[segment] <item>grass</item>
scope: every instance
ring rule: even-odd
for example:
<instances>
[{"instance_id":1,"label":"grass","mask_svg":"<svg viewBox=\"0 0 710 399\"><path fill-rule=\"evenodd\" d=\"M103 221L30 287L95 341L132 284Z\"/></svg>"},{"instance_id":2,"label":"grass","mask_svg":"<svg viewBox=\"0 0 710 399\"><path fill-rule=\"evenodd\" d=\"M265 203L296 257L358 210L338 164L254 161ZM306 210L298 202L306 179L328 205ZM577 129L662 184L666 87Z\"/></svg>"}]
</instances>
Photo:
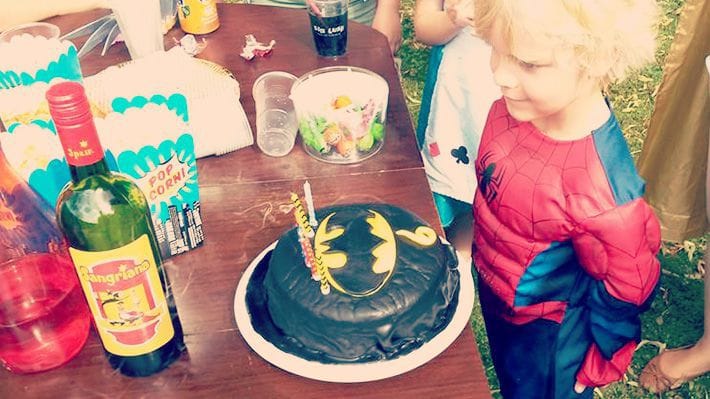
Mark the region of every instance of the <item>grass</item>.
<instances>
[{"instance_id":1,"label":"grass","mask_svg":"<svg viewBox=\"0 0 710 399\"><path fill-rule=\"evenodd\" d=\"M698 271L706 244L705 238L678 244L664 243L661 258L663 273L661 277L661 288L649 311L642 316L643 340L633 359L632 365L624 380L595 391L595 397L607 399L636 398L658 398L638 387L638 377L644 365L662 348L670 348L694 343L702 334L703 324L703 280ZM633 154L637 157L642 148L656 93L662 77L662 66L674 35L683 0L658 0L663 12L659 24L659 45L656 57L657 62L609 89L609 96ZM402 59L402 83L413 120L417 121L429 54L429 48L415 40L412 19L415 0L402 0L403 31L404 41L399 54ZM481 318L480 307L477 303L472 316L472 324L494 397L500 397L497 380L491 363L485 329ZM665 398L708 398L710 394L710 376L705 376L686 384L679 389L659 396Z\"/></svg>"}]
</instances>

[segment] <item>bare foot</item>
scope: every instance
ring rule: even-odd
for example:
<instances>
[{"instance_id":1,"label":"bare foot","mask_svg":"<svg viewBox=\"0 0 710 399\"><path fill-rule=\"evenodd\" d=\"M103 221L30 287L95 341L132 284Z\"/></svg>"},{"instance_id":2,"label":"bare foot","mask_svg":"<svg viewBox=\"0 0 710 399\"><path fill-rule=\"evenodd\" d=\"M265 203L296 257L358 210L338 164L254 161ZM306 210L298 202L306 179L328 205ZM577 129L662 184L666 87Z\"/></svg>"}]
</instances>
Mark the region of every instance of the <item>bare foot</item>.
<instances>
[{"instance_id":1,"label":"bare foot","mask_svg":"<svg viewBox=\"0 0 710 399\"><path fill-rule=\"evenodd\" d=\"M640 377L641 385L652 392L659 393L671 389L675 389L684 383L709 371L710 371L710 343L706 340L702 340L692 347L685 348L666 350L651 360L644 369Z\"/></svg>"},{"instance_id":2,"label":"bare foot","mask_svg":"<svg viewBox=\"0 0 710 399\"><path fill-rule=\"evenodd\" d=\"M667 355L660 360L660 366L669 377L674 378L682 378L695 377L710 371L710 355L696 345L689 348L673 351L668 351Z\"/></svg>"}]
</instances>

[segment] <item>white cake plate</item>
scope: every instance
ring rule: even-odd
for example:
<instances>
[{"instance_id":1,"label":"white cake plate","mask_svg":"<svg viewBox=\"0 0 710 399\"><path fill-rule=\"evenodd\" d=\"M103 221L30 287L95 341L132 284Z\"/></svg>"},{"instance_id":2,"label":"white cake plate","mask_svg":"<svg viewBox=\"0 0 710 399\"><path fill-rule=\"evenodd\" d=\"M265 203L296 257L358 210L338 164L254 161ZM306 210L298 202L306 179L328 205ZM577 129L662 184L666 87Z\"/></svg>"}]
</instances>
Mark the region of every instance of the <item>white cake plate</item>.
<instances>
[{"instance_id":1,"label":"white cake plate","mask_svg":"<svg viewBox=\"0 0 710 399\"><path fill-rule=\"evenodd\" d=\"M404 355L392 359L361 363L327 364L305 359L283 351L265 339L253 328L246 301L247 285L256 267L264 256L275 248L276 241L260 253L250 264L242 276L237 286L234 302L234 312L237 326L243 338L254 351L270 363L284 370L303 377L327 382L348 383L375 381L399 375L417 368L437 356L452 344L469 322L474 302L474 284L469 264L459 268L460 284L458 303L452 319L446 327L422 346Z\"/></svg>"}]
</instances>

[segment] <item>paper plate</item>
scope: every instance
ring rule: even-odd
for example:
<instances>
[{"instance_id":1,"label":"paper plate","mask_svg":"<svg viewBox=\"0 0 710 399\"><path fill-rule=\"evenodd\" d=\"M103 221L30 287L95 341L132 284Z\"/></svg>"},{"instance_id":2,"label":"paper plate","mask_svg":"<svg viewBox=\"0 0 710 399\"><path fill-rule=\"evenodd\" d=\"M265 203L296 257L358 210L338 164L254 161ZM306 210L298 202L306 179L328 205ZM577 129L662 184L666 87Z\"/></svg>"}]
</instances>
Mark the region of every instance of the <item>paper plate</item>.
<instances>
[{"instance_id":1,"label":"paper plate","mask_svg":"<svg viewBox=\"0 0 710 399\"><path fill-rule=\"evenodd\" d=\"M469 322L474 302L474 286L471 272L467 267L459 268L460 280L459 296L456 310L447 327L419 348L393 359L359 363L335 364L327 364L305 359L284 351L265 339L254 329L246 301L247 286L256 268L264 257L275 248L277 241L266 248L251 262L238 283L234 300L234 314L239 331L246 342L255 352L270 363L284 370L303 377L328 382L351 383L375 381L399 375L412 370L426 363L441 353L452 344Z\"/></svg>"}]
</instances>

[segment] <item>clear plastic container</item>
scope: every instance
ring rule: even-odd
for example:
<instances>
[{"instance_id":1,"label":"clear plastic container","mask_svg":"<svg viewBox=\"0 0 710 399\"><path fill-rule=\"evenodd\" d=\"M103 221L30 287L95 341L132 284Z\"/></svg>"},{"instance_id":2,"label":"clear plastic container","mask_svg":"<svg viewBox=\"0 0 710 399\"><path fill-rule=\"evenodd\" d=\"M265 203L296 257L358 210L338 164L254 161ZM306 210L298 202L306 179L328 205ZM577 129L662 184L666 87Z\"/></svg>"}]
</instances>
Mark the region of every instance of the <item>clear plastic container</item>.
<instances>
[{"instance_id":1,"label":"clear plastic container","mask_svg":"<svg viewBox=\"0 0 710 399\"><path fill-rule=\"evenodd\" d=\"M385 136L385 124L389 89L386 81L376 73L362 68L347 66L336 66L318 69L304 74L294 84L291 90L291 97L294 104L303 146L306 152L317 159L330 163L347 164L359 162L376 154L383 147Z\"/></svg>"}]
</instances>

